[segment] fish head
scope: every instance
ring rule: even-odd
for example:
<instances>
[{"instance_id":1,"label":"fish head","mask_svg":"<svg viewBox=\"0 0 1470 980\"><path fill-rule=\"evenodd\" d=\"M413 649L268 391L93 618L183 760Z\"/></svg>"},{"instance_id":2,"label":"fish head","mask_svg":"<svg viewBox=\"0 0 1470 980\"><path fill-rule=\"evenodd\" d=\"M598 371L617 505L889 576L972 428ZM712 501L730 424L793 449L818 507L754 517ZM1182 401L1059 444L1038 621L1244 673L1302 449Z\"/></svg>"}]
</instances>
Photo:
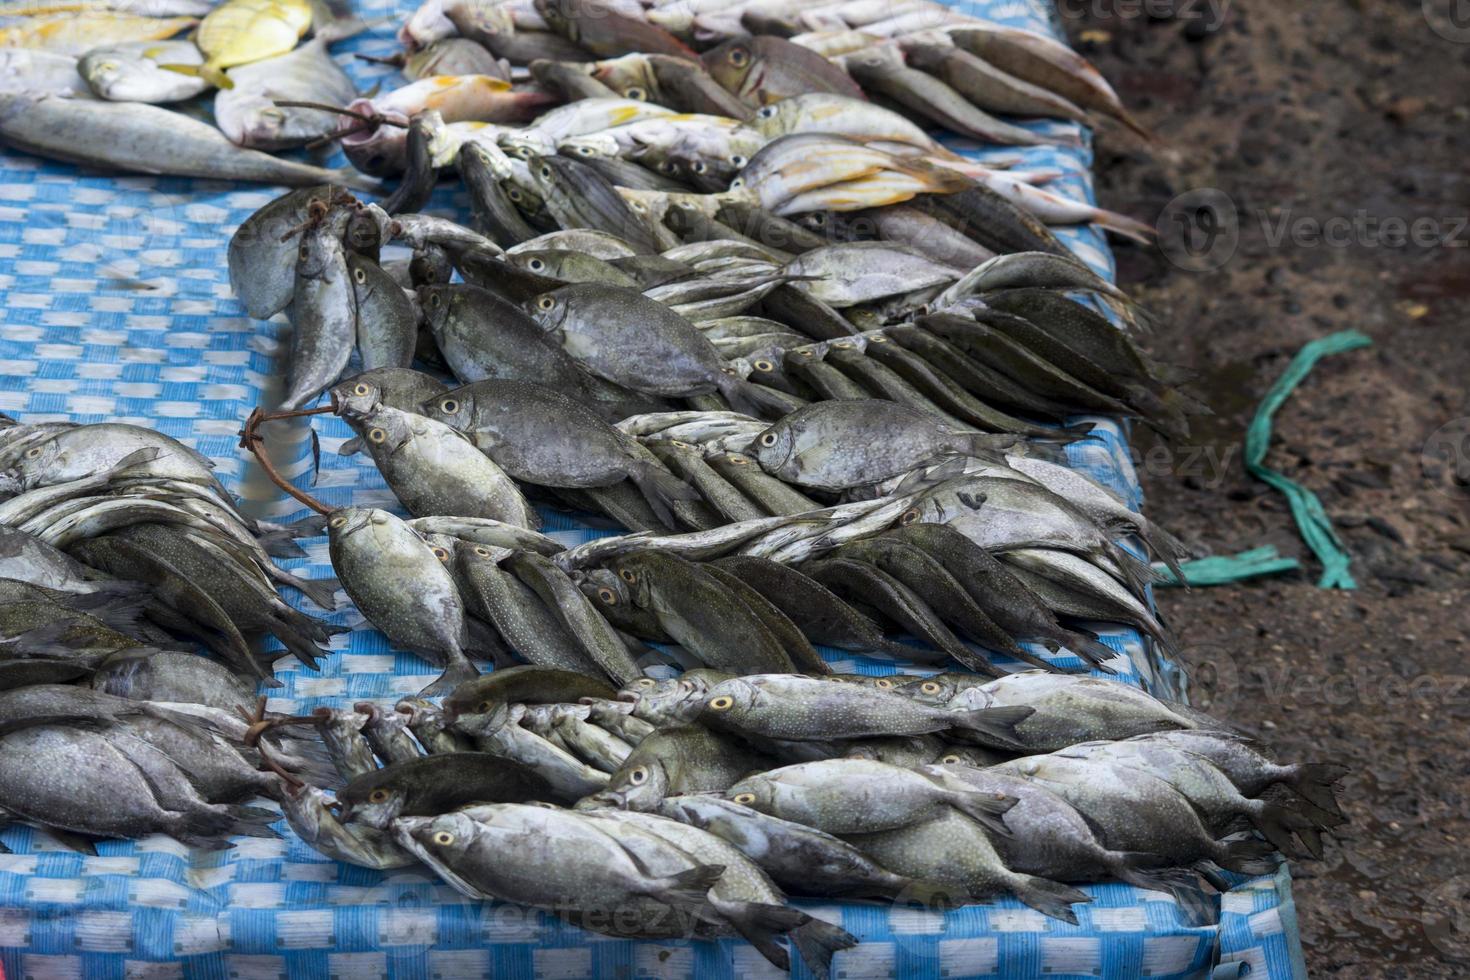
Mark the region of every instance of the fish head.
<instances>
[{"instance_id":1,"label":"fish head","mask_svg":"<svg viewBox=\"0 0 1470 980\"><path fill-rule=\"evenodd\" d=\"M780 475L790 462L795 450L796 436L794 428L784 419L772 425L755 437L747 451L753 452L761 468L774 475Z\"/></svg>"},{"instance_id":2,"label":"fish head","mask_svg":"<svg viewBox=\"0 0 1470 980\"><path fill-rule=\"evenodd\" d=\"M378 829L386 829L392 820L400 815L407 803L407 795L403 787L395 784L393 779L382 770L375 770L357 777L337 791L337 800L343 807L343 819L359 822Z\"/></svg>"},{"instance_id":3,"label":"fish head","mask_svg":"<svg viewBox=\"0 0 1470 980\"><path fill-rule=\"evenodd\" d=\"M791 104L797 100L790 99L760 107L747 124L767 138L773 138L797 131L799 115L799 107Z\"/></svg>"},{"instance_id":4,"label":"fish head","mask_svg":"<svg viewBox=\"0 0 1470 980\"><path fill-rule=\"evenodd\" d=\"M763 775L756 775L736 783L723 794L723 799L758 812L769 812L773 804L774 792L772 785Z\"/></svg>"},{"instance_id":5,"label":"fish head","mask_svg":"<svg viewBox=\"0 0 1470 980\"><path fill-rule=\"evenodd\" d=\"M614 799L618 808L646 812L655 810L668 792L670 782L668 774L662 761L651 757L637 759L630 757L625 765L609 779L607 789L603 791L610 799Z\"/></svg>"},{"instance_id":6,"label":"fish head","mask_svg":"<svg viewBox=\"0 0 1470 980\"><path fill-rule=\"evenodd\" d=\"M704 53L702 59L705 68L720 85L732 93L741 93L747 78L755 69L757 60L748 39L737 38L728 41Z\"/></svg>"},{"instance_id":7,"label":"fish head","mask_svg":"<svg viewBox=\"0 0 1470 980\"><path fill-rule=\"evenodd\" d=\"M123 58L117 53L109 51L87 53L78 63L78 72L96 96L111 101L155 102L168 94L160 91L157 67L150 62ZM178 75L180 81L187 76Z\"/></svg>"},{"instance_id":8,"label":"fish head","mask_svg":"<svg viewBox=\"0 0 1470 980\"><path fill-rule=\"evenodd\" d=\"M387 512L370 508L347 507L334 510L327 521L327 531L330 542L335 545L345 541L351 536L383 518L392 518Z\"/></svg>"},{"instance_id":9,"label":"fish head","mask_svg":"<svg viewBox=\"0 0 1470 980\"><path fill-rule=\"evenodd\" d=\"M473 395L460 389L425 400L420 407L421 414L463 432L470 429L474 415Z\"/></svg>"},{"instance_id":10,"label":"fish head","mask_svg":"<svg viewBox=\"0 0 1470 980\"><path fill-rule=\"evenodd\" d=\"M399 41L407 51L412 52L427 46L435 41L455 35L458 31L454 23L449 19L444 10L443 0L426 0L399 29L397 36Z\"/></svg>"},{"instance_id":11,"label":"fish head","mask_svg":"<svg viewBox=\"0 0 1470 980\"><path fill-rule=\"evenodd\" d=\"M462 305L457 287L446 284L433 284L419 287L416 292L419 307L431 331L437 336L441 336L451 331L455 325L461 322L463 318L455 316L456 308Z\"/></svg>"},{"instance_id":12,"label":"fish head","mask_svg":"<svg viewBox=\"0 0 1470 980\"><path fill-rule=\"evenodd\" d=\"M507 260L516 266L536 275L558 279L562 278L560 273L565 261L565 253L552 250L534 250L506 255Z\"/></svg>"},{"instance_id":13,"label":"fish head","mask_svg":"<svg viewBox=\"0 0 1470 980\"><path fill-rule=\"evenodd\" d=\"M632 552L621 556L616 560L612 569L625 588L628 601L636 607L647 609L652 607L652 591L655 584L654 556L648 553Z\"/></svg>"},{"instance_id":14,"label":"fish head","mask_svg":"<svg viewBox=\"0 0 1470 980\"><path fill-rule=\"evenodd\" d=\"M525 306L526 311L545 332L552 333L558 331L572 311L575 294L569 291L575 287L566 287L544 293L527 302Z\"/></svg>"},{"instance_id":15,"label":"fish head","mask_svg":"<svg viewBox=\"0 0 1470 980\"><path fill-rule=\"evenodd\" d=\"M66 442L58 437L52 437L27 448L16 463L3 474L4 484L17 486L24 490L28 490L64 481L72 467L72 454Z\"/></svg>"},{"instance_id":16,"label":"fish head","mask_svg":"<svg viewBox=\"0 0 1470 980\"><path fill-rule=\"evenodd\" d=\"M683 677L655 682L651 687L640 689L632 710L633 716L659 726L686 724L692 721L697 713L706 690L703 685ZM619 695L620 699L627 697L626 688Z\"/></svg>"},{"instance_id":17,"label":"fish head","mask_svg":"<svg viewBox=\"0 0 1470 980\"><path fill-rule=\"evenodd\" d=\"M453 866L460 863L474 844L479 832L476 822L467 814L456 812L430 818L420 817L401 817L392 824L396 834L409 838L412 849L425 855L436 865Z\"/></svg>"},{"instance_id":18,"label":"fish head","mask_svg":"<svg viewBox=\"0 0 1470 980\"><path fill-rule=\"evenodd\" d=\"M616 137L604 132L569 137L560 141L555 145L558 151L574 157L588 159L598 157L617 157L621 149Z\"/></svg>"},{"instance_id":19,"label":"fish head","mask_svg":"<svg viewBox=\"0 0 1470 980\"><path fill-rule=\"evenodd\" d=\"M520 130L506 130L497 134L496 139L497 146L508 156L524 161L556 152L559 145L548 136L534 129L534 124L531 128Z\"/></svg>"},{"instance_id":20,"label":"fish head","mask_svg":"<svg viewBox=\"0 0 1470 980\"><path fill-rule=\"evenodd\" d=\"M758 705L761 699L760 689L742 678L732 678L711 686L698 704L698 721L716 727L742 717Z\"/></svg>"},{"instance_id":21,"label":"fish head","mask_svg":"<svg viewBox=\"0 0 1470 980\"><path fill-rule=\"evenodd\" d=\"M535 9L542 17L553 32L567 36L572 40L577 39L570 34L576 33L570 31L576 6L582 0L534 0Z\"/></svg>"},{"instance_id":22,"label":"fish head","mask_svg":"<svg viewBox=\"0 0 1470 980\"><path fill-rule=\"evenodd\" d=\"M600 606L605 606L610 608L627 607L632 601L626 584L612 569L591 569L581 573L580 587L585 594ZM656 682L651 678L639 678L629 686L635 688L635 693L643 688L652 687Z\"/></svg>"},{"instance_id":23,"label":"fish head","mask_svg":"<svg viewBox=\"0 0 1470 980\"><path fill-rule=\"evenodd\" d=\"M345 381L331 388L329 394L334 414L350 421L367 417L382 401L382 392L377 386L366 380L359 378Z\"/></svg>"},{"instance_id":24,"label":"fish head","mask_svg":"<svg viewBox=\"0 0 1470 980\"><path fill-rule=\"evenodd\" d=\"M662 685L677 685L678 679L668 679L661 681L655 678L646 676L634 679L618 691L617 698L619 702L636 704L642 700L644 696L654 697Z\"/></svg>"},{"instance_id":25,"label":"fish head","mask_svg":"<svg viewBox=\"0 0 1470 980\"><path fill-rule=\"evenodd\" d=\"M933 676L916 679L900 686L896 692L919 702L936 705L948 704L960 691L960 686L956 679L944 674L938 674Z\"/></svg>"},{"instance_id":26,"label":"fish head","mask_svg":"<svg viewBox=\"0 0 1470 980\"><path fill-rule=\"evenodd\" d=\"M355 168L368 176L387 177L400 174L405 170L407 161L407 129L389 125L366 127L350 118L339 141L344 153ZM369 113L375 112L371 103L359 99L366 104L354 110ZM397 117L396 121L407 124L407 117ZM394 118L395 113L383 113L387 117Z\"/></svg>"},{"instance_id":27,"label":"fish head","mask_svg":"<svg viewBox=\"0 0 1470 980\"><path fill-rule=\"evenodd\" d=\"M649 101L655 86L654 77L648 55L640 52L633 52L622 56L595 62L591 72L592 77L615 91L624 98L640 101Z\"/></svg>"},{"instance_id":28,"label":"fish head","mask_svg":"<svg viewBox=\"0 0 1470 980\"><path fill-rule=\"evenodd\" d=\"M455 689L441 704L445 718L456 731L473 736L490 736L512 720L511 705L493 696L486 694L482 685L472 682Z\"/></svg>"},{"instance_id":29,"label":"fish head","mask_svg":"<svg viewBox=\"0 0 1470 980\"><path fill-rule=\"evenodd\" d=\"M326 223L302 232L298 242L296 270L298 277L310 279L324 279L330 277L338 261L344 257L341 240Z\"/></svg>"}]
</instances>

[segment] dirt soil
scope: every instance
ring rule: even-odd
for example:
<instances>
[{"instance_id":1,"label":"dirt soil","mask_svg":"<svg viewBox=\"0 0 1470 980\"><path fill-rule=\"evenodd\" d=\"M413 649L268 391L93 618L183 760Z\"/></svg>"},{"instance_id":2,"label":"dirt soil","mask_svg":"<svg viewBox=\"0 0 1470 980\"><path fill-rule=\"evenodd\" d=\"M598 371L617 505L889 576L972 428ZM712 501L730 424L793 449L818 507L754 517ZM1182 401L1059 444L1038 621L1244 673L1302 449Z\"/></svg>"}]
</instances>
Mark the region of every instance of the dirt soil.
<instances>
[{"instance_id":1,"label":"dirt soil","mask_svg":"<svg viewBox=\"0 0 1470 980\"><path fill-rule=\"evenodd\" d=\"M1191 445L1167 445L1140 433L1137 452L1152 517L1207 554L1229 554L1265 544L1303 560L1302 572L1253 584L1163 593L1160 605L1183 636L1198 702L1225 714L1291 759L1339 760L1353 769L1340 792L1351 820L1321 860L1292 863L1306 959L1313 977L1462 977L1470 975L1470 667L1466 666L1470 591L1470 226L1470 126L1470 20L1450 21L1454 0L1320 0L1308 4L1269 0L1062 0L1068 32L1162 143L1153 149L1117 126L1100 133L1099 194L1103 205L1161 224L1163 249L1119 246L1120 280L1160 315L1154 353L1197 374L1196 390L1218 413L1198 426ZM1278 414L1267 464L1316 491L1352 555L1356 592L1317 589L1320 566L1301 542L1283 497L1245 474L1240 443L1255 406L1304 343L1345 328L1364 331L1374 346L1323 361ZM1180 252L1188 233L1196 255ZM1208 214L1198 203L1225 201Z\"/></svg>"}]
</instances>

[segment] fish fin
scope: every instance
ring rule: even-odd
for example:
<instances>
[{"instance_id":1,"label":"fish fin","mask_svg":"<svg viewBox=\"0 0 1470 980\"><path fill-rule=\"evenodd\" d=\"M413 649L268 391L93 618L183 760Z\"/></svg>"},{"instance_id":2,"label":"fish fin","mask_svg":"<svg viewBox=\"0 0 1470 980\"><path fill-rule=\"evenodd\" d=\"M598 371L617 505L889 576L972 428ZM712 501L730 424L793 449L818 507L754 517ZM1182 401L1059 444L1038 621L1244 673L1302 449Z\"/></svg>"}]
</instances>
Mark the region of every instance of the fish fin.
<instances>
[{"instance_id":1,"label":"fish fin","mask_svg":"<svg viewBox=\"0 0 1470 980\"><path fill-rule=\"evenodd\" d=\"M702 909L708 905L708 892L725 872L725 865L700 865L676 874L651 880L646 894L663 901L697 910Z\"/></svg>"},{"instance_id":2,"label":"fish fin","mask_svg":"<svg viewBox=\"0 0 1470 980\"><path fill-rule=\"evenodd\" d=\"M1122 214L1099 208L1093 210L1090 214L1092 222L1115 234L1145 245L1153 244L1157 239L1157 232L1154 227Z\"/></svg>"},{"instance_id":3,"label":"fish fin","mask_svg":"<svg viewBox=\"0 0 1470 980\"><path fill-rule=\"evenodd\" d=\"M981 825L988 831L1007 837L1014 836L1013 832L1003 819L1003 814L1018 803L1018 799L998 794L974 791L956 791L947 798L949 805L963 813Z\"/></svg>"},{"instance_id":4,"label":"fish fin","mask_svg":"<svg viewBox=\"0 0 1470 980\"><path fill-rule=\"evenodd\" d=\"M230 822L228 831L233 835L261 838L277 838L281 835L267 825L281 819L280 815L272 811L257 807L234 805L222 807Z\"/></svg>"},{"instance_id":5,"label":"fish fin","mask_svg":"<svg viewBox=\"0 0 1470 980\"><path fill-rule=\"evenodd\" d=\"M323 535L326 531L326 515L314 514L284 526L296 537L314 537Z\"/></svg>"},{"instance_id":6,"label":"fish fin","mask_svg":"<svg viewBox=\"0 0 1470 980\"><path fill-rule=\"evenodd\" d=\"M1251 814L1252 825L1281 853L1294 857L1300 857L1299 851L1293 839L1293 825L1299 825L1315 838L1312 842L1302 838L1312 856L1318 860L1322 858L1320 837L1311 830L1310 822L1293 814L1281 805L1264 801L1257 813ZM1314 843L1317 850L1311 850Z\"/></svg>"},{"instance_id":7,"label":"fish fin","mask_svg":"<svg viewBox=\"0 0 1470 980\"><path fill-rule=\"evenodd\" d=\"M1091 896L1072 887L1045 878L1018 874L1009 886L1020 901L1047 916L1076 925L1079 921L1070 906L1092 902Z\"/></svg>"},{"instance_id":8,"label":"fish fin","mask_svg":"<svg viewBox=\"0 0 1470 980\"><path fill-rule=\"evenodd\" d=\"M1112 868L1113 873L1122 881L1135 887L1168 894L1188 913L1193 921L1211 921L1216 917L1214 903L1203 889L1198 875L1185 869L1150 867L1162 861L1157 855L1135 852L1120 852L1118 864Z\"/></svg>"},{"instance_id":9,"label":"fish fin","mask_svg":"<svg viewBox=\"0 0 1470 980\"><path fill-rule=\"evenodd\" d=\"M1035 708L1028 706L978 708L952 713L954 726L975 734L988 744L1010 749L1016 748L1019 744L1015 730L1017 725L1035 713Z\"/></svg>"},{"instance_id":10,"label":"fish fin","mask_svg":"<svg viewBox=\"0 0 1470 980\"><path fill-rule=\"evenodd\" d=\"M1332 763L1307 763L1290 766L1291 773L1283 783L1317 809L1340 821L1346 820L1335 797L1333 785L1349 773L1348 767Z\"/></svg>"},{"instance_id":11,"label":"fish fin","mask_svg":"<svg viewBox=\"0 0 1470 980\"><path fill-rule=\"evenodd\" d=\"M779 944L778 937L790 932L810 919L808 915L796 909L781 905L715 899L711 895L711 903L729 923L771 963L783 972L790 969L789 953Z\"/></svg>"},{"instance_id":12,"label":"fish fin","mask_svg":"<svg viewBox=\"0 0 1470 980\"><path fill-rule=\"evenodd\" d=\"M480 676L478 669L466 659L448 665L443 672L436 680L419 692L420 696L428 697L446 695L450 693L461 684Z\"/></svg>"},{"instance_id":13,"label":"fish fin","mask_svg":"<svg viewBox=\"0 0 1470 980\"><path fill-rule=\"evenodd\" d=\"M315 428L309 428L312 467L310 485L315 488L319 476L321 453L320 441L319 436Z\"/></svg>"},{"instance_id":14,"label":"fish fin","mask_svg":"<svg viewBox=\"0 0 1470 980\"><path fill-rule=\"evenodd\" d=\"M649 505L661 520L671 527L679 527L678 522L673 510L675 502L701 500L701 496L697 490L652 460L640 460L641 464L633 467L629 475Z\"/></svg>"},{"instance_id":15,"label":"fish fin","mask_svg":"<svg viewBox=\"0 0 1470 980\"><path fill-rule=\"evenodd\" d=\"M257 535L257 540L269 556L280 558L294 558L305 557L306 553L295 541L292 533L285 530L279 531L267 531Z\"/></svg>"},{"instance_id":16,"label":"fish fin","mask_svg":"<svg viewBox=\"0 0 1470 980\"><path fill-rule=\"evenodd\" d=\"M908 879L905 886L898 895L893 896L894 904L901 907L910 907L922 909L926 911L948 911L970 903L972 899L967 891L950 884L914 879Z\"/></svg>"},{"instance_id":17,"label":"fish fin","mask_svg":"<svg viewBox=\"0 0 1470 980\"><path fill-rule=\"evenodd\" d=\"M1095 638L1089 637L1077 631L1062 630L1055 638L1065 645L1067 649L1081 657L1093 668L1112 673L1116 672L1106 662L1119 656L1118 652L1107 646Z\"/></svg>"},{"instance_id":18,"label":"fish fin","mask_svg":"<svg viewBox=\"0 0 1470 980\"><path fill-rule=\"evenodd\" d=\"M55 841L68 849L85 856L98 856L94 840L83 834L57 828L45 827L45 832L52 837Z\"/></svg>"},{"instance_id":19,"label":"fish fin","mask_svg":"<svg viewBox=\"0 0 1470 980\"><path fill-rule=\"evenodd\" d=\"M336 610L336 593L340 586L339 580L333 577L311 580L293 576L292 580L285 583L291 585L299 590L318 607L329 611Z\"/></svg>"},{"instance_id":20,"label":"fish fin","mask_svg":"<svg viewBox=\"0 0 1470 980\"><path fill-rule=\"evenodd\" d=\"M859 939L840 927L811 916L808 921L789 933L789 939L812 974L819 980L828 980L831 975L831 961L834 954L841 950L853 947L859 943Z\"/></svg>"},{"instance_id":21,"label":"fish fin","mask_svg":"<svg viewBox=\"0 0 1470 980\"><path fill-rule=\"evenodd\" d=\"M1225 869L1241 874L1254 876L1272 874L1276 871L1278 864L1274 846L1270 842L1251 836L1243 836L1218 842L1223 852L1214 857L1215 862Z\"/></svg>"},{"instance_id":22,"label":"fish fin","mask_svg":"<svg viewBox=\"0 0 1470 980\"><path fill-rule=\"evenodd\" d=\"M362 450L363 446L362 439L358 437L354 437L343 442L337 451L339 456L347 457L356 454Z\"/></svg>"}]
</instances>

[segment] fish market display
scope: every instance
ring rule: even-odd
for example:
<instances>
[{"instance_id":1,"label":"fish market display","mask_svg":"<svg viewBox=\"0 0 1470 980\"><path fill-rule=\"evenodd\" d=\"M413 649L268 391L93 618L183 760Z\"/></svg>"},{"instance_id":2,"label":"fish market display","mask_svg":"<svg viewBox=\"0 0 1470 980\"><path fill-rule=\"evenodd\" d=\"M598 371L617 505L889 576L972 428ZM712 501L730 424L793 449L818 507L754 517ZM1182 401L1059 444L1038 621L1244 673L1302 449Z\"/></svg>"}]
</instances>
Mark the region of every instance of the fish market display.
<instances>
[{"instance_id":1,"label":"fish market display","mask_svg":"<svg viewBox=\"0 0 1470 980\"><path fill-rule=\"evenodd\" d=\"M1190 549L1067 460L1093 447L1100 420L1130 420L1179 441L1205 409L1146 347L1152 315L1052 231L1083 224L1147 242L1148 226L1052 189L1064 171L1035 161L1099 122L1150 139L1093 67L1061 43L924 0L803 6L762 0L432 0L394 24L299 0L159 4L155 17L97 7L22 10L0 33L0 142L23 152L124 172L249 181L285 188L232 230L224 273L244 312L280 338L262 405L241 421L240 452L315 517L285 525L249 517L205 456L133 422L0 421L0 821L42 828L68 847L159 834L205 849L285 830L332 860L433 875L467 900L517 902L602 935L653 940L741 938L775 968L835 977L858 938L787 899L863 899L940 911L1005 895L1069 924L1094 897L1078 885L1121 880L1205 917L1234 874L1270 875L1282 856L1321 858L1324 835L1343 823L1331 762L1279 763L1219 719L1127 683L1180 643L1148 592ZM339 589L392 655L423 661L433 680L295 713L267 710L276 660L297 661L296 698L345 630L283 599L280 588L331 614ZM333 44L393 30L403 79L360 92ZM335 577L311 580L278 567L307 539ZM375 499L329 495L374 470L387 490ZM345 458L309 491L323 441ZM557 536L568 521L608 529L571 546ZM1108 623L1136 629L1143 649L1102 639ZM325 149L340 147L351 167L321 167ZM936 128L973 141L963 155Z\"/></svg>"}]
</instances>

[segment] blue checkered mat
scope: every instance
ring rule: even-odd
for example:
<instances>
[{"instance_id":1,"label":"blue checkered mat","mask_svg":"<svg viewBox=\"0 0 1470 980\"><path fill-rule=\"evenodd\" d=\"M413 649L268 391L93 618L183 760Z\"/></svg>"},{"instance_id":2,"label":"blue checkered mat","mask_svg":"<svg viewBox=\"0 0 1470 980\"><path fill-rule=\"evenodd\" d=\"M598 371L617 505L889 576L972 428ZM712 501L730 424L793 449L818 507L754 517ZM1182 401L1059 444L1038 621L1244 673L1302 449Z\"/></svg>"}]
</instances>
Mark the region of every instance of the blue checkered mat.
<instances>
[{"instance_id":1,"label":"blue checkered mat","mask_svg":"<svg viewBox=\"0 0 1470 980\"><path fill-rule=\"evenodd\" d=\"M525 908L467 902L425 872L380 873L327 861L288 832L280 841L245 839L229 852L195 852L167 838L101 843L96 858L70 852L39 831L15 827L0 832L13 854L0 856L0 962L6 977L397 977L401 978L762 977L777 973L745 942L635 942L603 938ZM0 410L25 420L124 421L156 427L217 461L219 475L259 516L285 520L305 516L247 470L236 449L237 430L275 374L281 325L251 322L231 297L225 274L224 244L236 225L279 191L212 181L105 176L8 152L0 157L0 282L5 310L0 331ZM1072 927L1005 899L944 914L859 904L802 903L814 915L841 924L863 941L834 959L835 975L842 978L1236 976L1304 977L1287 876L1246 881L1221 899L1218 922L1189 922L1168 896L1115 884L1086 886L1093 899ZM336 638L319 672L282 660L270 708L294 713L366 700L389 704L420 689L436 672L424 662L392 648L349 607L331 618L354 629ZM318 419L324 462L313 492L330 504L392 504L391 496L366 457L339 458L334 451L350 434L337 419ZM1070 448L1072 462L1138 504L1140 493L1123 432L1104 421L1097 438ZM1149 660L1136 633L1106 630L1124 678L1154 690L1177 691L1178 669ZM399 82L390 70L353 59L351 52L387 55L396 48L386 24L334 52L363 88ZM1030 150L1028 164L1061 168L1063 191L1091 196L1089 151ZM1042 0L982 0L963 9L1016 26L1051 30ZM1082 258L1111 274L1111 255L1100 236L1086 230L1066 235ZM304 542L309 557L286 563L308 578L331 575L325 538ZM569 545L598 534L559 514L548 514L548 528ZM887 674L893 664L825 650L838 669ZM444 188L429 210L452 217L469 213L464 195ZM397 5L376 0L362 14L387 17ZM288 473L306 470L304 450Z\"/></svg>"}]
</instances>

